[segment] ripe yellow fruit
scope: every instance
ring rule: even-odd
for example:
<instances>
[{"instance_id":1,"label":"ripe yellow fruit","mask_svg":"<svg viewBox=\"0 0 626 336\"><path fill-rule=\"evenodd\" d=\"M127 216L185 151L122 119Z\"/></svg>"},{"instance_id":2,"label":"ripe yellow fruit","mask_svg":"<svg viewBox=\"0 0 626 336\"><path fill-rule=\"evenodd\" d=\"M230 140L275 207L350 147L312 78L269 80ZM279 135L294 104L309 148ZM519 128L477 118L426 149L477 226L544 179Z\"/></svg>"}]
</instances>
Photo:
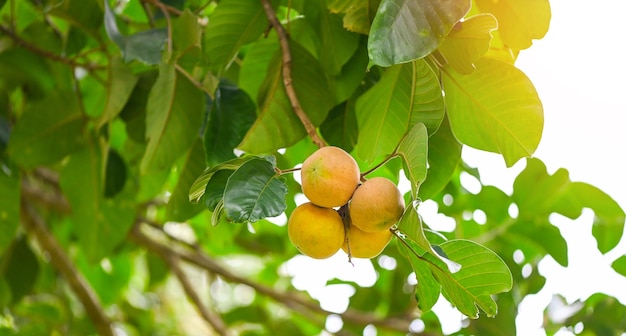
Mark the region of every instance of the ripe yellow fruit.
<instances>
[{"instance_id":1,"label":"ripe yellow fruit","mask_svg":"<svg viewBox=\"0 0 626 336\"><path fill-rule=\"evenodd\" d=\"M296 248L303 254L313 258L320 259L328 258L336 253L344 243L345 237L344 225L341 217L336 210L317 206L311 203L304 203L297 207L292 213L288 221L288 234L289 238Z\"/></svg>"},{"instance_id":2,"label":"ripe yellow fruit","mask_svg":"<svg viewBox=\"0 0 626 336\"><path fill-rule=\"evenodd\" d=\"M375 177L368 180L356 189L352 197L349 207L350 218L353 225L366 232L378 232L387 230L399 220L404 212L405 204L402 195L395 184L391 181L382 177Z\"/></svg>"},{"instance_id":3,"label":"ripe yellow fruit","mask_svg":"<svg viewBox=\"0 0 626 336\"><path fill-rule=\"evenodd\" d=\"M347 238L342 247L343 250L354 258L373 258L379 255L389 243L391 240L393 235L391 231L387 230L376 232L365 232L361 230L354 225L351 224L347 232Z\"/></svg>"},{"instance_id":4,"label":"ripe yellow fruit","mask_svg":"<svg viewBox=\"0 0 626 336\"><path fill-rule=\"evenodd\" d=\"M306 197L314 204L323 207L330 208L344 205L349 201L359 182L360 178L360 173L358 165L352 156L339 147L327 146L319 149L305 160L301 168L302 190Z\"/></svg>"}]
</instances>

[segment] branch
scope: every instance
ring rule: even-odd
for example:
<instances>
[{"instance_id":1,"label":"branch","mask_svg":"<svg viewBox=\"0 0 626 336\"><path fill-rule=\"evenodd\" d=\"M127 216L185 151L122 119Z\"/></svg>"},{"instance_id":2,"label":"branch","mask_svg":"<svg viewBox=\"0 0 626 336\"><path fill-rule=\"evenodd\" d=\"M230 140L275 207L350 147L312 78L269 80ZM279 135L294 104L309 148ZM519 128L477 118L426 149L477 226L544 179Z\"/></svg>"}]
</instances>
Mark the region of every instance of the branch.
<instances>
[{"instance_id":1,"label":"branch","mask_svg":"<svg viewBox=\"0 0 626 336\"><path fill-rule=\"evenodd\" d=\"M292 59L288 40L289 40L287 33L279 21L273 8L269 0L261 0L268 19L271 25L277 32L282 52L282 75L286 93L289 99L294 112L300 120L312 141L320 148L326 146L325 141L319 136L315 127L308 116L303 110L298 99L293 85L291 71Z\"/></svg>"},{"instance_id":2,"label":"branch","mask_svg":"<svg viewBox=\"0 0 626 336\"><path fill-rule=\"evenodd\" d=\"M188 278L180 266L178 257L171 255L161 255L161 257L168 265L179 280L186 294L196 307L201 315L219 335L225 336L230 334L226 325L219 315L208 309L203 303L200 297L193 287Z\"/></svg>"},{"instance_id":3,"label":"branch","mask_svg":"<svg viewBox=\"0 0 626 336\"><path fill-rule=\"evenodd\" d=\"M5 34L13 40L17 44L35 53L57 62L63 63L73 68L80 67L85 69L89 71L100 69L104 69L105 67L100 65L87 63L80 63L75 60L70 58L66 58L48 51L28 42L20 37L12 30L4 25L0 25L0 32Z\"/></svg>"},{"instance_id":4,"label":"branch","mask_svg":"<svg viewBox=\"0 0 626 336\"><path fill-rule=\"evenodd\" d=\"M208 271L221 276L225 281L243 284L254 289L258 293L269 297L278 302L282 303L294 311L308 317L314 318L314 314L325 315L334 314L323 309L316 303L293 293L278 291L272 288L237 275L217 263L217 262L201 252L182 248L177 244L167 244L159 242L142 232L138 224L136 226L130 233L130 238L148 250L161 255L165 254L174 256ZM374 314L347 309L343 314L339 314L344 321L362 325L374 324L375 326L406 333L409 329L409 325L415 317L411 316L378 318Z\"/></svg>"},{"instance_id":5,"label":"branch","mask_svg":"<svg viewBox=\"0 0 626 336\"><path fill-rule=\"evenodd\" d=\"M68 257L51 234L47 229L44 222L31 205L26 202L22 202L21 210L22 212L22 223L27 232L34 236L43 250L49 253L51 263L64 277L84 307L87 314L92 321L99 334L105 336L115 336L112 324L106 315L96 294L78 270L74 266Z\"/></svg>"}]
</instances>

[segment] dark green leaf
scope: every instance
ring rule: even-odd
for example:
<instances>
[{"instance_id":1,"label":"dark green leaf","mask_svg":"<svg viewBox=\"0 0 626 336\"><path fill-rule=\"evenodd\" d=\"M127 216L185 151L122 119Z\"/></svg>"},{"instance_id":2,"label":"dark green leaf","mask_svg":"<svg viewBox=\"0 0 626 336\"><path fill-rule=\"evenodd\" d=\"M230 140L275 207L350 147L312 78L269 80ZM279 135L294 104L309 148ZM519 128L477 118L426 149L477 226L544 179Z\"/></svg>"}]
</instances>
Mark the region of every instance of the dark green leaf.
<instances>
[{"instance_id":1,"label":"dark green leaf","mask_svg":"<svg viewBox=\"0 0 626 336\"><path fill-rule=\"evenodd\" d=\"M0 259L0 274L4 279L9 287L13 303L19 302L24 296L30 293L34 286L40 271L40 265L35 255L31 249L25 237L22 237L14 242L8 250L4 253Z\"/></svg>"},{"instance_id":2,"label":"dark green leaf","mask_svg":"<svg viewBox=\"0 0 626 336\"><path fill-rule=\"evenodd\" d=\"M362 85L367 72L367 64L368 60L366 52L367 43L367 38L363 37L360 42L356 51L343 67L338 75L334 76L330 83L330 89L334 94L337 102L342 102L349 99L352 100L357 97L357 93L355 91Z\"/></svg>"},{"instance_id":3,"label":"dark green leaf","mask_svg":"<svg viewBox=\"0 0 626 336\"><path fill-rule=\"evenodd\" d=\"M126 164L121 156L116 150L109 149L107 157L105 175L104 195L107 199L113 197L120 192L123 188L126 182L127 175L127 171Z\"/></svg>"},{"instance_id":4,"label":"dark green leaf","mask_svg":"<svg viewBox=\"0 0 626 336\"><path fill-rule=\"evenodd\" d=\"M213 212L221 201L223 201L224 191L226 187L228 180L234 171L229 169L223 169L215 172L207 183L204 196L204 204L209 210Z\"/></svg>"},{"instance_id":5,"label":"dark green leaf","mask_svg":"<svg viewBox=\"0 0 626 336\"><path fill-rule=\"evenodd\" d=\"M451 127L456 138L462 143L478 149L502 154L507 166L511 166L521 158L532 155L537 147L541 138L543 127L543 109L541 101L532 83L525 74L510 64L496 60L483 58L476 63L476 70L468 75L462 75L448 67L444 68L442 76L448 115Z\"/></svg>"},{"instance_id":6,"label":"dark green leaf","mask_svg":"<svg viewBox=\"0 0 626 336\"><path fill-rule=\"evenodd\" d=\"M405 169L405 173L411 184L412 195L413 199L417 199L419 188L426 177L427 171L428 147L428 133L426 128L423 123L416 123L413 127L404 137L400 142L396 152L403 160Z\"/></svg>"},{"instance_id":7,"label":"dark green leaf","mask_svg":"<svg viewBox=\"0 0 626 336\"><path fill-rule=\"evenodd\" d=\"M478 318L478 308L482 309L490 318L497 314L497 304L490 295L508 291L512 288L512 276L507 266L497 254L483 246L467 240L452 240L439 245L450 259L462 265L461 269L455 273L447 273L436 267L431 268L437 279L441 284L444 296L464 314L471 318Z\"/></svg>"},{"instance_id":8,"label":"dark green leaf","mask_svg":"<svg viewBox=\"0 0 626 336\"><path fill-rule=\"evenodd\" d=\"M428 165L427 178L420 187L418 196L424 200L431 199L444 188L454 173L461 159L461 154L462 146L456 139L452 133L447 118L442 123L437 132L428 139Z\"/></svg>"},{"instance_id":9,"label":"dark green leaf","mask_svg":"<svg viewBox=\"0 0 626 336\"><path fill-rule=\"evenodd\" d=\"M448 0L444 1L432 0L417 1L407 0L382 0L371 27L368 49L371 61L376 65L387 66L408 62L425 57L438 47L454 24L460 20L470 9L471 1L465 0Z\"/></svg>"},{"instance_id":10,"label":"dark green leaf","mask_svg":"<svg viewBox=\"0 0 626 336\"><path fill-rule=\"evenodd\" d=\"M120 243L126 239L126 234L133 224L135 216L134 203L130 200L118 197L105 199L104 194L104 173L103 154L97 144L92 142L91 146L86 146L72 155L67 163L62 169L59 183L71 206L72 210L71 220L84 254L90 262L96 261L108 254Z\"/></svg>"},{"instance_id":11,"label":"dark green leaf","mask_svg":"<svg viewBox=\"0 0 626 336\"><path fill-rule=\"evenodd\" d=\"M221 1L210 18L209 23L206 29L203 43L204 47L204 52L214 70L221 70L227 67L236 55L238 51L242 46L259 38L268 26L268 21L260 1L236 0Z\"/></svg>"},{"instance_id":12,"label":"dark green leaf","mask_svg":"<svg viewBox=\"0 0 626 336\"><path fill-rule=\"evenodd\" d=\"M356 143L358 135L358 129L354 107L354 100L347 101L349 102L338 105L332 109L326 119L320 126L320 132L326 141L330 144L341 148L348 152L351 152Z\"/></svg>"},{"instance_id":13,"label":"dark green leaf","mask_svg":"<svg viewBox=\"0 0 626 336\"><path fill-rule=\"evenodd\" d=\"M167 64L163 63L160 68L159 76L150 93L147 104L146 129L146 136L148 143L141 165L142 171L166 169L193 145L194 141L198 138L204 113L205 103L203 93L197 88L184 76L177 73L173 64Z\"/></svg>"},{"instance_id":14,"label":"dark green leaf","mask_svg":"<svg viewBox=\"0 0 626 336\"><path fill-rule=\"evenodd\" d=\"M123 63L121 59L113 56L108 68L109 81L107 83L106 101L104 107L104 111L100 121L100 125L110 121L118 115L128 100L138 79L134 75L129 67Z\"/></svg>"},{"instance_id":15,"label":"dark green leaf","mask_svg":"<svg viewBox=\"0 0 626 336\"><path fill-rule=\"evenodd\" d=\"M254 103L246 93L235 86L222 81L216 91L214 100L209 114L204 136L204 146L207 165L212 166L235 157L233 150L239 144L250 127L254 123L256 116L256 107Z\"/></svg>"},{"instance_id":16,"label":"dark green leaf","mask_svg":"<svg viewBox=\"0 0 626 336\"><path fill-rule=\"evenodd\" d=\"M197 203L204 194L207 184L215 173L220 170L235 170L245 163L258 157L254 156L243 156L227 161L215 166L208 168L200 175L196 179L190 188L189 193L189 200L194 203Z\"/></svg>"},{"instance_id":17,"label":"dark green leaf","mask_svg":"<svg viewBox=\"0 0 626 336\"><path fill-rule=\"evenodd\" d=\"M27 168L32 168L38 165L49 164L59 160L73 151L81 144L83 127L85 123L76 95L72 93L55 91L48 95L45 99L32 104L25 111L12 130L8 148L9 154L14 161Z\"/></svg>"},{"instance_id":18,"label":"dark green leaf","mask_svg":"<svg viewBox=\"0 0 626 336\"><path fill-rule=\"evenodd\" d=\"M139 75L138 81L120 114L120 116L126 124L126 130L129 138L138 143L141 144L145 143L146 115L146 107L150 92L158 76L158 71L148 71Z\"/></svg>"},{"instance_id":19,"label":"dark green leaf","mask_svg":"<svg viewBox=\"0 0 626 336\"><path fill-rule=\"evenodd\" d=\"M20 221L20 207L21 185L20 175L15 166L11 169L0 162L0 233L0 256L11 243L15 237Z\"/></svg>"},{"instance_id":20,"label":"dark green leaf","mask_svg":"<svg viewBox=\"0 0 626 336\"><path fill-rule=\"evenodd\" d=\"M236 222L255 222L261 219L280 215L285 209L286 205L285 200L285 196L287 192L287 188L285 183L275 171L273 164L263 159L254 159L245 163L234 172L230 177L224 191L224 207L227 217Z\"/></svg>"},{"instance_id":21,"label":"dark green leaf","mask_svg":"<svg viewBox=\"0 0 626 336\"><path fill-rule=\"evenodd\" d=\"M203 207L197 204L191 203L188 196L190 188L198 175L202 173L205 167L205 163L204 150L202 145L202 141L198 138L194 144L182 158L179 162L177 171L179 172L177 184L171 190L171 194L166 207L166 213L169 220L182 222L192 217L201 211Z\"/></svg>"}]
</instances>

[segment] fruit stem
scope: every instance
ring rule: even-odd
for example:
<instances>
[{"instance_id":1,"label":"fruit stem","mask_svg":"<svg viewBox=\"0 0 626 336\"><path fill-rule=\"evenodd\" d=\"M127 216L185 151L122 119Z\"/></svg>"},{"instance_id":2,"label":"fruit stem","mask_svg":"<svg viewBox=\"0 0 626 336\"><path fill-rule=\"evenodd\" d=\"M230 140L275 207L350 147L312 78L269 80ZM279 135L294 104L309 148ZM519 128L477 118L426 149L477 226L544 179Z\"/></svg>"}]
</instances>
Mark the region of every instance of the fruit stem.
<instances>
[{"instance_id":1,"label":"fruit stem","mask_svg":"<svg viewBox=\"0 0 626 336\"><path fill-rule=\"evenodd\" d=\"M291 168L282 170L278 168L275 168L275 171L280 175L281 175L285 174L290 173L301 170L301 167L294 167L296 168Z\"/></svg>"},{"instance_id":2,"label":"fruit stem","mask_svg":"<svg viewBox=\"0 0 626 336\"><path fill-rule=\"evenodd\" d=\"M288 34L278 19L274 10L269 0L261 0L268 19L272 27L276 30L279 40L282 52L282 75L286 93L288 97L294 112L303 125L308 135L319 148L326 146L325 142L318 134L315 126L302 108L296 94L292 81L291 71L292 59L288 40L289 40Z\"/></svg>"},{"instance_id":3,"label":"fruit stem","mask_svg":"<svg viewBox=\"0 0 626 336\"><path fill-rule=\"evenodd\" d=\"M390 155L382 161L370 169L362 173L361 174L361 180L363 180L365 176L371 173L379 168L385 164L392 159L398 156L398 155L394 150L394 153Z\"/></svg>"}]
</instances>

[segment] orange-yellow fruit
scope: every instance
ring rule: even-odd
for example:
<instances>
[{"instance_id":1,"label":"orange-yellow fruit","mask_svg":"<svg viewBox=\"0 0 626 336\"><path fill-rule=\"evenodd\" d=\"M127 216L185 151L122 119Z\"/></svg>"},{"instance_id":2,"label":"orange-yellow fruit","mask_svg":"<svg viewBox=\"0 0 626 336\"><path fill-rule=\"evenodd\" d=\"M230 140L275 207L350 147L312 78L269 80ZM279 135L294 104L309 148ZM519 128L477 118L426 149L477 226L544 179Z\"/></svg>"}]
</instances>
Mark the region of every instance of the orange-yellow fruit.
<instances>
[{"instance_id":1,"label":"orange-yellow fruit","mask_svg":"<svg viewBox=\"0 0 626 336\"><path fill-rule=\"evenodd\" d=\"M345 233L342 219L335 209L319 207L311 203L304 203L296 208L292 213L288 221L288 235L291 241L298 250L303 254L313 258L320 259L328 258L333 255L340 249L344 242L345 238Z\"/></svg>"},{"instance_id":2,"label":"orange-yellow fruit","mask_svg":"<svg viewBox=\"0 0 626 336\"><path fill-rule=\"evenodd\" d=\"M347 238L342 247L344 251L353 257L358 258L373 258L379 255L389 243L393 235L389 230L386 230L378 232L364 232L352 224L347 231Z\"/></svg>"},{"instance_id":3,"label":"orange-yellow fruit","mask_svg":"<svg viewBox=\"0 0 626 336\"><path fill-rule=\"evenodd\" d=\"M340 148L332 146L327 146L319 149L305 160L301 168L302 190L306 197L314 204L323 207L329 208L341 206L345 204L349 201L359 182L360 178L359 168L356 162L352 156Z\"/></svg>"},{"instance_id":4,"label":"orange-yellow fruit","mask_svg":"<svg viewBox=\"0 0 626 336\"><path fill-rule=\"evenodd\" d=\"M387 230L399 220L404 212L405 204L401 193L393 182L383 177L375 177L368 180L358 187L352 197L349 207L350 218L353 225L366 232L377 232Z\"/></svg>"}]
</instances>

